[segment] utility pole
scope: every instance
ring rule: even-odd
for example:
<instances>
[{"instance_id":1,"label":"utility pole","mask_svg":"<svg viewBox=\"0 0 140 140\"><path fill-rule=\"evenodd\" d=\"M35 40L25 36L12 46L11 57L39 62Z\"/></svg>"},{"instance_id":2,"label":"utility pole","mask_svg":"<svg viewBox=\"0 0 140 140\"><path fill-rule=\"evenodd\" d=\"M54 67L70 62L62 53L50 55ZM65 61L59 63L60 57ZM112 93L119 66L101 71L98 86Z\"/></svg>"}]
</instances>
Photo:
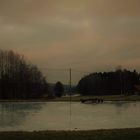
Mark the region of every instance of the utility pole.
<instances>
[{"instance_id":1,"label":"utility pole","mask_svg":"<svg viewBox=\"0 0 140 140\"><path fill-rule=\"evenodd\" d=\"M70 125L70 131L71 129L71 117L72 113L71 108L71 89L72 83L71 85L72 79L72 71L70 67L69 72L70 79L68 80L70 80L69 83L70 89L69 90L70 102L70 123L69 121Z\"/></svg>"},{"instance_id":2,"label":"utility pole","mask_svg":"<svg viewBox=\"0 0 140 140\"><path fill-rule=\"evenodd\" d=\"M72 72L71 67L69 71L70 77L70 84L69 82L70 86L70 96L71 94L71 75L72 77L71 72Z\"/></svg>"}]
</instances>

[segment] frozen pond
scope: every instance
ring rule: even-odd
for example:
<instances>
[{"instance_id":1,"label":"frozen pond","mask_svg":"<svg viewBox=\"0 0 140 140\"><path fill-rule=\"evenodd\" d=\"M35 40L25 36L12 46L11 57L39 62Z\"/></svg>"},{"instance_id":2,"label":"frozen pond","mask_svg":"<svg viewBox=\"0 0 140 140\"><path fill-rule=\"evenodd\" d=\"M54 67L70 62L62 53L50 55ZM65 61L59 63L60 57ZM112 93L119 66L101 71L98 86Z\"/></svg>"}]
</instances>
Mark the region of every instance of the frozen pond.
<instances>
[{"instance_id":1,"label":"frozen pond","mask_svg":"<svg viewBox=\"0 0 140 140\"><path fill-rule=\"evenodd\" d=\"M21 131L46 130L88 130L99 129L122 128L131 128L140 127L140 102L108 102L101 104L84 104L77 102L72 102L71 107L71 112L70 109L70 103L68 102L50 102L46 103L38 102L40 103L34 102L25 102L21 103L0 103L0 131L18 131L23 130Z\"/></svg>"}]
</instances>

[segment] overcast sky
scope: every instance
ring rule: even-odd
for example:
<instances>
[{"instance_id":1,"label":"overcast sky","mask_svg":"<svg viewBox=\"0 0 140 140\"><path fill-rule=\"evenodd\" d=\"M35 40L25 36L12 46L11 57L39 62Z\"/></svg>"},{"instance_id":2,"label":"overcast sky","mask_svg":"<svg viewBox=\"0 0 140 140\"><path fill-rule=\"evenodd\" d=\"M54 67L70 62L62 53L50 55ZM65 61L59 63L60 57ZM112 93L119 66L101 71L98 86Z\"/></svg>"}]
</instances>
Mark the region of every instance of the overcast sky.
<instances>
[{"instance_id":1,"label":"overcast sky","mask_svg":"<svg viewBox=\"0 0 140 140\"><path fill-rule=\"evenodd\" d=\"M58 68L72 68L84 71L103 71L114 70L118 65L122 65L123 68L135 69L140 71L140 0L0 0L0 49L11 49L24 55L31 62L38 65L39 67Z\"/></svg>"}]
</instances>

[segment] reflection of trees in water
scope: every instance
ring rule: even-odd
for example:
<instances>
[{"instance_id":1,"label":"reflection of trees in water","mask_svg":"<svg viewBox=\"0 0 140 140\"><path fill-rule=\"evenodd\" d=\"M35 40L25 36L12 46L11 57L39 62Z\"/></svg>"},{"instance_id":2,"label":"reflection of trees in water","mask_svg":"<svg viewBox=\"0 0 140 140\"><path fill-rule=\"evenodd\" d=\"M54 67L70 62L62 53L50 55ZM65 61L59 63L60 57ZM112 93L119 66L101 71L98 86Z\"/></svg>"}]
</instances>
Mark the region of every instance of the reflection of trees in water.
<instances>
[{"instance_id":1,"label":"reflection of trees in water","mask_svg":"<svg viewBox=\"0 0 140 140\"><path fill-rule=\"evenodd\" d=\"M127 108L131 105L127 103L129 102L127 102L118 101L113 104L117 107L120 107Z\"/></svg>"},{"instance_id":2,"label":"reflection of trees in water","mask_svg":"<svg viewBox=\"0 0 140 140\"><path fill-rule=\"evenodd\" d=\"M11 126L22 125L29 115L32 114L36 113L41 110L44 103L0 103L0 127L9 127Z\"/></svg>"},{"instance_id":3,"label":"reflection of trees in water","mask_svg":"<svg viewBox=\"0 0 140 140\"><path fill-rule=\"evenodd\" d=\"M114 103L115 108L116 107L117 113L118 115L122 115L120 114L129 108L131 104L128 102L118 101Z\"/></svg>"}]
</instances>

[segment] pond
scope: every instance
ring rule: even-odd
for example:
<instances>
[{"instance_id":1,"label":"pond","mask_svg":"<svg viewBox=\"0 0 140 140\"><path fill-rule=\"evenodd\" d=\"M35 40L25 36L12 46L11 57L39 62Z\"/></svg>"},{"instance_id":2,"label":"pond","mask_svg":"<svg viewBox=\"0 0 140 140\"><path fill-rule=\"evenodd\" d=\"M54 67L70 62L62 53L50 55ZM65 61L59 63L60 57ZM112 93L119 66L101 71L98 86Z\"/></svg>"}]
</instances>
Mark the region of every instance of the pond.
<instances>
[{"instance_id":1,"label":"pond","mask_svg":"<svg viewBox=\"0 0 140 140\"><path fill-rule=\"evenodd\" d=\"M140 127L140 102L106 102L102 104L83 104L79 102L72 102L71 104L68 102L34 102L10 103L6 102L8 103L0 103L0 131L32 131L37 130L35 131L44 130L88 130L101 129L124 128L131 128Z\"/></svg>"}]
</instances>

